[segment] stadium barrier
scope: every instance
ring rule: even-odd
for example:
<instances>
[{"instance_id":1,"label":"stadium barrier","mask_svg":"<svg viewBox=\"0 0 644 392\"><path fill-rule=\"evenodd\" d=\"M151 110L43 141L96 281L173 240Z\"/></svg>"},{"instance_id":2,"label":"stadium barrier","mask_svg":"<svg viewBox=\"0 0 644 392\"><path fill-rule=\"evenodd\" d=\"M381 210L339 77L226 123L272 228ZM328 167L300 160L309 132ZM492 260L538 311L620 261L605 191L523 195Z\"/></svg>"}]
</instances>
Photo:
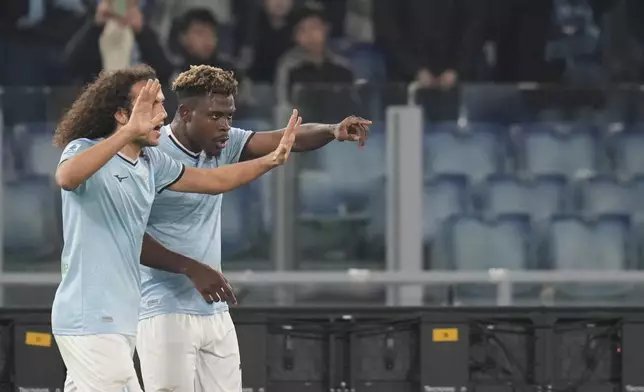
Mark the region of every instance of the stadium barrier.
<instances>
[{"instance_id":1,"label":"stadium barrier","mask_svg":"<svg viewBox=\"0 0 644 392\"><path fill-rule=\"evenodd\" d=\"M599 309L577 308L410 308L394 307L350 309L272 308L238 308L232 309L241 350L244 391L257 392L323 391L327 392L390 391L458 392L479 391L491 392L520 391L615 391L640 392L644 390L644 372L640 371L644 360L644 308L611 308ZM4 310L0 316L0 391L45 392L62 391L65 371L49 329L49 310Z\"/></svg>"}]
</instances>

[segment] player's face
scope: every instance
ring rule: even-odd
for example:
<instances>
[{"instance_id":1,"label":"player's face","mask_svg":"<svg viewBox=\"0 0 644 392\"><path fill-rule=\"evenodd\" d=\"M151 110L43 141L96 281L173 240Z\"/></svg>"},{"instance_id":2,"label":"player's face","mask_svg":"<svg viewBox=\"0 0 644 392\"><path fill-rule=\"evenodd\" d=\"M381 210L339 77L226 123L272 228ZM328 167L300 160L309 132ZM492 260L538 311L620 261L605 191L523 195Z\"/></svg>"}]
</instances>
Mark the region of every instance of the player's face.
<instances>
[{"instance_id":1,"label":"player's face","mask_svg":"<svg viewBox=\"0 0 644 392\"><path fill-rule=\"evenodd\" d=\"M309 51L317 51L322 50L325 46L327 33L328 31L327 26L324 21L317 17L309 17L299 22L295 30L295 40L299 46Z\"/></svg>"},{"instance_id":2,"label":"player's face","mask_svg":"<svg viewBox=\"0 0 644 392\"><path fill-rule=\"evenodd\" d=\"M233 116L235 111L235 101L232 95L227 96L219 94L214 94L199 100L195 108L193 118L187 125L187 132L190 139L194 142L209 156L219 156L222 149L226 146Z\"/></svg>"},{"instance_id":3,"label":"player's face","mask_svg":"<svg viewBox=\"0 0 644 392\"><path fill-rule=\"evenodd\" d=\"M202 60L210 59L215 51L217 43L216 33L213 27L208 24L200 22L192 22L180 39L184 48L190 55Z\"/></svg>"},{"instance_id":4,"label":"player's face","mask_svg":"<svg viewBox=\"0 0 644 392\"><path fill-rule=\"evenodd\" d=\"M264 0L264 6L267 14L275 17L282 18L286 16L291 10L293 5L293 0Z\"/></svg>"},{"instance_id":5,"label":"player's face","mask_svg":"<svg viewBox=\"0 0 644 392\"><path fill-rule=\"evenodd\" d=\"M147 146L155 146L159 144L160 130L161 126L156 127L158 128L151 129L145 137L143 137L136 141L138 144L144 147ZM160 113L163 113L164 119L168 116L163 105L165 98L161 90L159 92L153 105L151 117L152 119ZM132 101L133 106L139 94L141 89L145 86L146 82L142 81L143 82L139 82L133 86L131 91Z\"/></svg>"}]
</instances>

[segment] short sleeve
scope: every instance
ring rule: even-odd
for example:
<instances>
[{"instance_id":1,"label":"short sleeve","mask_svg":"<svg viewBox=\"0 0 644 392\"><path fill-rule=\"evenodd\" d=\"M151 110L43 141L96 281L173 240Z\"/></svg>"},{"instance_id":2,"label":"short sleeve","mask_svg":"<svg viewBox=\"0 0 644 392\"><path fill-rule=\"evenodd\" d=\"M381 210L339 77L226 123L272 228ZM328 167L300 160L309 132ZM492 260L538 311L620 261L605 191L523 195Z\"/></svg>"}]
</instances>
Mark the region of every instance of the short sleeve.
<instances>
[{"instance_id":1,"label":"short sleeve","mask_svg":"<svg viewBox=\"0 0 644 392\"><path fill-rule=\"evenodd\" d=\"M244 130L237 128L231 128L229 132L229 139L227 145L222 152L223 163L227 164L231 164L239 162L240 157L243 150L248 142L249 139L253 136L255 132L251 131Z\"/></svg>"},{"instance_id":2,"label":"short sleeve","mask_svg":"<svg viewBox=\"0 0 644 392\"><path fill-rule=\"evenodd\" d=\"M175 160L157 148L146 148L145 153L149 158L154 175L155 188L158 194L159 193L176 183L183 175L186 167L180 162Z\"/></svg>"},{"instance_id":3,"label":"short sleeve","mask_svg":"<svg viewBox=\"0 0 644 392\"><path fill-rule=\"evenodd\" d=\"M79 153L87 149L94 144L88 139L77 139L70 142L64 149L59 160L59 164L73 157Z\"/></svg>"}]
</instances>

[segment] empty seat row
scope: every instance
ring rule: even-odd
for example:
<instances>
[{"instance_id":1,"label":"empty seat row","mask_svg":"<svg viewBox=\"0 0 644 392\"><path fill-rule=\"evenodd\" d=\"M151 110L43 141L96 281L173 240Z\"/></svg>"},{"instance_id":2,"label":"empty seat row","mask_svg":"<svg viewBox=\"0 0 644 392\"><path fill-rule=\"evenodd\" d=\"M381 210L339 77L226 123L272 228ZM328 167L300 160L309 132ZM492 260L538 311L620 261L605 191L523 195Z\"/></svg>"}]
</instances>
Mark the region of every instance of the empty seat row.
<instances>
[{"instance_id":1,"label":"empty seat row","mask_svg":"<svg viewBox=\"0 0 644 392\"><path fill-rule=\"evenodd\" d=\"M555 174L573 177L589 172L613 172L626 177L644 173L644 160L640 152L644 144L644 130L637 128L604 133L590 127L560 127L546 124L517 126L510 128L481 124L473 124L462 127L453 123L429 125L425 133L424 146L425 170L427 174L465 174L475 181L481 180L494 173L507 172L525 172L537 175Z\"/></svg>"},{"instance_id":2,"label":"empty seat row","mask_svg":"<svg viewBox=\"0 0 644 392\"><path fill-rule=\"evenodd\" d=\"M510 270L541 269L576 270L580 269L610 271L628 270L642 267L641 253L631 221L627 216L605 215L591 219L569 215L557 215L551 220L545 233L533 230L529 217L520 215L502 215L494 219L488 219L473 215L456 215L449 218L444 225L438 243L434 248L432 264L433 268L443 268L459 270L486 270L494 268L504 268ZM597 287L584 287L569 285L561 289L573 295L598 296L616 295L625 292L626 286L604 285Z\"/></svg>"},{"instance_id":3,"label":"empty seat row","mask_svg":"<svg viewBox=\"0 0 644 392\"><path fill-rule=\"evenodd\" d=\"M636 224L641 225L644 219L644 176L635 177L629 180L621 180L614 176L598 175L575 181L568 181L565 176L547 175L523 178L513 175L492 175L479 183L471 183L465 175L438 175L425 180L423 198L423 210L424 238L426 242L432 242L447 219L454 214L476 213L488 217L510 214L521 214L529 216L533 224L540 225L546 222L556 214L571 213L589 217L606 214L617 214L629 216ZM368 232L370 237L384 238L386 230L384 216L385 207L384 182L381 182L379 188L368 196L370 217Z\"/></svg>"}]
</instances>

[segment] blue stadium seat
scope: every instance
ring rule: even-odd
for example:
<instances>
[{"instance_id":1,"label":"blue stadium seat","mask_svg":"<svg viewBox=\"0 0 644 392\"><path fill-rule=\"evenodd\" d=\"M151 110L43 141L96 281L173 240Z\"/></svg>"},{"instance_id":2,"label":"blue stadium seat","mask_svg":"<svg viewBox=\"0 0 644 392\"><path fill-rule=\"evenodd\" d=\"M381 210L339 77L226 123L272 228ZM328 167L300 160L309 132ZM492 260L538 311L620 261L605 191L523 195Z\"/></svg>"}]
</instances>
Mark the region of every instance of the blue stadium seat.
<instances>
[{"instance_id":1,"label":"blue stadium seat","mask_svg":"<svg viewBox=\"0 0 644 392\"><path fill-rule=\"evenodd\" d=\"M16 158L14 154L15 148L13 143L13 139L10 131L6 131L1 135L2 139L2 178L4 182L11 181L15 181L18 175L18 170Z\"/></svg>"},{"instance_id":2,"label":"blue stadium seat","mask_svg":"<svg viewBox=\"0 0 644 392\"><path fill-rule=\"evenodd\" d=\"M467 178L462 175L439 175L426 181L424 187L423 215L424 229L424 241L431 242L439 232L442 224L451 216L464 213L469 210L468 202L469 198L468 185Z\"/></svg>"},{"instance_id":3,"label":"blue stadium seat","mask_svg":"<svg viewBox=\"0 0 644 392\"><path fill-rule=\"evenodd\" d=\"M636 202L634 195L633 188L630 182L622 182L613 176L607 175L598 175L589 178L581 182L581 209L583 213L593 215L615 214L630 215Z\"/></svg>"},{"instance_id":4,"label":"blue stadium seat","mask_svg":"<svg viewBox=\"0 0 644 392\"><path fill-rule=\"evenodd\" d=\"M634 217L637 222L644 222L644 201L644 181L644 175L639 175L633 177L630 181L630 186L634 201L631 206Z\"/></svg>"},{"instance_id":5,"label":"blue stadium seat","mask_svg":"<svg viewBox=\"0 0 644 392\"><path fill-rule=\"evenodd\" d=\"M258 132L275 130L276 128L268 121L264 119L258 118L244 118L240 119L234 119L233 126L240 129Z\"/></svg>"},{"instance_id":6,"label":"blue stadium seat","mask_svg":"<svg viewBox=\"0 0 644 392\"><path fill-rule=\"evenodd\" d=\"M494 216L506 214L528 214L534 222L540 222L548 220L552 215L562 212L566 207L567 191L567 182L565 177L556 175L540 176L530 179L523 180L511 175L497 175L487 178L485 189L485 211L488 216Z\"/></svg>"},{"instance_id":7,"label":"blue stadium seat","mask_svg":"<svg viewBox=\"0 0 644 392\"><path fill-rule=\"evenodd\" d=\"M329 215L338 215L341 211L356 212L363 212L372 194L371 190L384 191L384 187L379 187L386 171L386 136L382 124L375 124L371 128L371 134L365 149L359 149L356 143L345 143L333 142L318 152L320 171L308 172L302 171L299 178L300 208L301 213Z\"/></svg>"},{"instance_id":8,"label":"blue stadium seat","mask_svg":"<svg viewBox=\"0 0 644 392\"><path fill-rule=\"evenodd\" d=\"M521 130L523 144L521 148L523 152L525 169L534 175L553 174L565 175L569 177L574 177L587 172L595 172L598 161L595 138L593 130L581 127L563 131L554 126L543 124L542 125L524 126Z\"/></svg>"},{"instance_id":9,"label":"blue stadium seat","mask_svg":"<svg viewBox=\"0 0 644 392\"><path fill-rule=\"evenodd\" d=\"M615 135L614 140L614 153L617 172L628 177L637 175L644 174L644 154L641 153L644 151L644 134L643 129L637 128Z\"/></svg>"},{"instance_id":10,"label":"blue stadium seat","mask_svg":"<svg viewBox=\"0 0 644 392\"><path fill-rule=\"evenodd\" d=\"M499 215L496 219L484 219L478 216L468 215L457 215L451 218L446 227L449 232L450 241L451 245L449 249L452 268L460 270L486 270L494 268L502 268L510 270L519 270L531 268L531 228L529 216L519 214Z\"/></svg>"},{"instance_id":11,"label":"blue stadium seat","mask_svg":"<svg viewBox=\"0 0 644 392\"><path fill-rule=\"evenodd\" d=\"M457 216L452 217L445 226L445 239L449 245L447 246L448 258L450 267L455 270L486 271L490 269L501 268L509 270L519 270L528 269L533 266L533 239L529 216L516 214L499 216L495 219L490 220L471 215ZM476 301L483 299L489 302L496 294L496 288L489 285L481 285L471 284L456 288L460 300L466 299ZM514 294L521 295L525 294L532 288L524 285L516 289Z\"/></svg>"},{"instance_id":12,"label":"blue stadium seat","mask_svg":"<svg viewBox=\"0 0 644 392\"><path fill-rule=\"evenodd\" d=\"M599 270L608 272L624 270L632 268L635 263L635 244L632 236L630 220L628 216L613 215L605 215L592 219L587 219L578 216L562 215L553 218L549 234L549 245L552 268L558 270ZM600 298L625 295L631 286L621 284L610 285L608 284L596 285L566 284L558 288L565 296L579 299L584 298Z\"/></svg>"},{"instance_id":13,"label":"blue stadium seat","mask_svg":"<svg viewBox=\"0 0 644 392\"><path fill-rule=\"evenodd\" d=\"M4 193L3 204L3 221L4 229L3 241L5 253L8 257L19 256L27 260L33 259L51 254L56 248L60 233L59 225L56 216L54 189L49 178L42 176L34 176L32 177L24 177L15 182L6 182L3 189Z\"/></svg>"},{"instance_id":14,"label":"blue stadium seat","mask_svg":"<svg viewBox=\"0 0 644 392\"><path fill-rule=\"evenodd\" d=\"M223 195L221 219L222 255L225 258L231 258L249 249L251 243L250 236L251 222L249 221L252 213L252 191L248 185L234 190Z\"/></svg>"},{"instance_id":15,"label":"blue stadium seat","mask_svg":"<svg viewBox=\"0 0 644 392\"><path fill-rule=\"evenodd\" d=\"M344 179L344 182L352 182L359 181L366 178L372 179L382 177L386 171L386 136L384 124L380 123L374 123L370 128L371 132L364 149L359 149L356 143L338 142L333 142L320 150L320 161L321 169L330 173L339 179Z\"/></svg>"},{"instance_id":16,"label":"blue stadium seat","mask_svg":"<svg viewBox=\"0 0 644 392\"><path fill-rule=\"evenodd\" d=\"M425 134L424 140L425 162L425 170L428 175L443 174L450 174L465 175L473 182L478 182L483 180L488 176L497 172L502 168L502 153L503 146L501 138L494 127L474 127L462 130L450 124L443 124L430 128Z\"/></svg>"},{"instance_id":17,"label":"blue stadium seat","mask_svg":"<svg viewBox=\"0 0 644 392\"><path fill-rule=\"evenodd\" d=\"M298 179L299 212L304 215L323 216L338 216L343 212L348 210L346 193L341 186L331 174L327 172L315 171L300 171Z\"/></svg>"},{"instance_id":18,"label":"blue stadium seat","mask_svg":"<svg viewBox=\"0 0 644 392\"><path fill-rule=\"evenodd\" d=\"M26 167L27 171L32 174L37 175L53 176L60 158L62 151L53 145L53 136L55 125L50 123L30 123L25 125L26 129L17 137L21 145L29 146L26 151L27 156Z\"/></svg>"}]
</instances>

